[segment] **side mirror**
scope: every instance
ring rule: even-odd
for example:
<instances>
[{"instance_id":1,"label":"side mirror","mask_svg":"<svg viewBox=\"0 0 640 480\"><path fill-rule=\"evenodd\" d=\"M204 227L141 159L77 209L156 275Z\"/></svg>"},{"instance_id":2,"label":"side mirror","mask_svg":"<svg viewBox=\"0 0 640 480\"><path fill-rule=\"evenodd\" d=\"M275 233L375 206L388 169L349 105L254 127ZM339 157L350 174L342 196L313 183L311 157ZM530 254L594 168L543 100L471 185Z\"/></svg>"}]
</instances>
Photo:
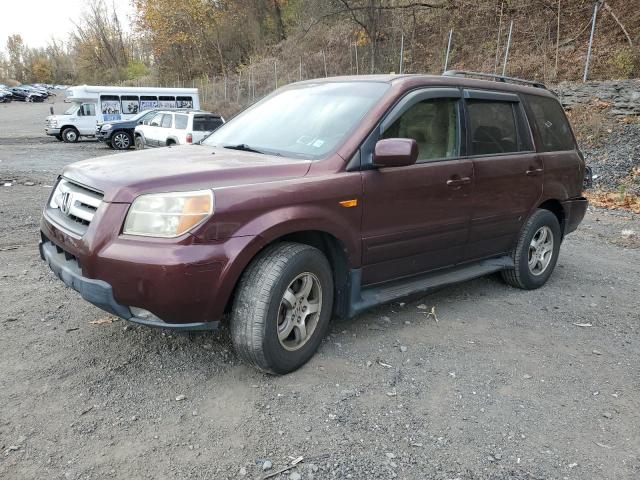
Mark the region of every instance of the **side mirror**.
<instances>
[{"instance_id":1,"label":"side mirror","mask_svg":"<svg viewBox=\"0 0 640 480\"><path fill-rule=\"evenodd\" d=\"M377 167L394 167L407 166L415 164L418 156L418 147L417 143L414 139L396 138L379 140L375 146L373 158L374 165Z\"/></svg>"}]
</instances>

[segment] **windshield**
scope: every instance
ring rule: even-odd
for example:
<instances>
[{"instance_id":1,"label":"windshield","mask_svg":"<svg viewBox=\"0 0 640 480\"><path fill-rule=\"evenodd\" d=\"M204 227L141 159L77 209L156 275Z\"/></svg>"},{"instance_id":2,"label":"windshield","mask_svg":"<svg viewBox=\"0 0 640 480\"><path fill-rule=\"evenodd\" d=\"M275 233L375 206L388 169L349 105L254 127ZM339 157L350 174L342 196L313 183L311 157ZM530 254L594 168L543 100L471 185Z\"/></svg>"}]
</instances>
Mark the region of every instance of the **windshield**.
<instances>
[{"instance_id":1,"label":"windshield","mask_svg":"<svg viewBox=\"0 0 640 480\"><path fill-rule=\"evenodd\" d=\"M240 147L266 153L298 158L323 158L342 143L365 115L380 99L390 86L386 83L370 82L342 82L340 83L322 83L297 85L277 92L246 110L221 127L203 141L204 145L224 147Z\"/></svg>"},{"instance_id":2,"label":"windshield","mask_svg":"<svg viewBox=\"0 0 640 480\"><path fill-rule=\"evenodd\" d=\"M74 104L70 107L64 113L64 115L71 115L75 113L79 107L79 104Z\"/></svg>"}]
</instances>

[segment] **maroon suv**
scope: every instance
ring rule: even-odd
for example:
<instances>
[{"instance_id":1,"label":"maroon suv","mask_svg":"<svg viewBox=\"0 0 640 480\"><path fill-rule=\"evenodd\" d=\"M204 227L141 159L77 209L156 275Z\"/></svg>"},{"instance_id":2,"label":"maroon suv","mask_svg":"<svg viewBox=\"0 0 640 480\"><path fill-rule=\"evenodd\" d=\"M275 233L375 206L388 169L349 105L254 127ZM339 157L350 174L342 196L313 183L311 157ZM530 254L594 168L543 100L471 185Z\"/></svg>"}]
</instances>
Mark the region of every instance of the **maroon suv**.
<instances>
[{"instance_id":1,"label":"maroon suv","mask_svg":"<svg viewBox=\"0 0 640 480\"><path fill-rule=\"evenodd\" d=\"M43 212L40 253L54 272L88 301L117 316L140 324L177 329L213 329L228 321L238 355L267 372L286 373L304 364L315 352L333 315L349 318L370 307L441 286L500 271L507 284L530 290L544 285L554 269L563 237L578 227L588 203L581 195L586 166L558 99L543 86L500 77L495 81L478 80L458 73L444 76L362 76L306 81L282 88L241 113L198 145L128 153L79 162L65 167Z\"/></svg>"}]
</instances>

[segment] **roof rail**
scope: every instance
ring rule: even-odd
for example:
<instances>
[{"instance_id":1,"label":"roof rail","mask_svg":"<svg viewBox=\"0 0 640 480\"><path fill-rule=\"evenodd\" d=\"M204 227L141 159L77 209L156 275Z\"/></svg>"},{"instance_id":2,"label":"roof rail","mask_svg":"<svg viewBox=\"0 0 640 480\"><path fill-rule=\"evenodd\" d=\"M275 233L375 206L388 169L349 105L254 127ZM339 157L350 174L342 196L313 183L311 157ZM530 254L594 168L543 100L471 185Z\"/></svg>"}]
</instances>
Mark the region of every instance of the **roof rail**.
<instances>
[{"instance_id":1,"label":"roof rail","mask_svg":"<svg viewBox=\"0 0 640 480\"><path fill-rule=\"evenodd\" d=\"M513 83L531 86L537 88L548 89L543 83L531 81L514 77L503 76L492 74L478 72L474 72L458 70L448 70L441 75L446 76L475 77L506 83Z\"/></svg>"}]
</instances>

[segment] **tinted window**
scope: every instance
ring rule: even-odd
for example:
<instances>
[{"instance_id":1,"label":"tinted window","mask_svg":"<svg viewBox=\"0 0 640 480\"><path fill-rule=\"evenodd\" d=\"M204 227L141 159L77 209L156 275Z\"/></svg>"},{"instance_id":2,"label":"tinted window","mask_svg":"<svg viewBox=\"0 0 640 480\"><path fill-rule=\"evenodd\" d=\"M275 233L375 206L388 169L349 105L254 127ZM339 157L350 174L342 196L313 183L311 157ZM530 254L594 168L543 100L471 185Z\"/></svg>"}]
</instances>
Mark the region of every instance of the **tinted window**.
<instances>
[{"instance_id":1,"label":"tinted window","mask_svg":"<svg viewBox=\"0 0 640 480\"><path fill-rule=\"evenodd\" d=\"M177 96L176 99L176 107L179 108L193 108L193 102L192 97L188 96Z\"/></svg>"},{"instance_id":2,"label":"tinted window","mask_svg":"<svg viewBox=\"0 0 640 480\"><path fill-rule=\"evenodd\" d=\"M121 99L122 113L127 114L137 114L139 111L139 98L136 96L122 96Z\"/></svg>"},{"instance_id":3,"label":"tinted window","mask_svg":"<svg viewBox=\"0 0 640 480\"><path fill-rule=\"evenodd\" d=\"M223 123L221 119L217 117L211 116L198 115L193 117L193 131L206 131L210 132L216 130Z\"/></svg>"},{"instance_id":4,"label":"tinted window","mask_svg":"<svg viewBox=\"0 0 640 480\"><path fill-rule=\"evenodd\" d=\"M187 128L188 120L188 115L176 114L175 117L175 128L178 129L185 129Z\"/></svg>"},{"instance_id":5,"label":"tinted window","mask_svg":"<svg viewBox=\"0 0 640 480\"><path fill-rule=\"evenodd\" d=\"M419 148L418 161L424 161L455 157L459 155L458 140L458 115L457 100L449 99L438 99L422 101L412 106L383 133L383 138L408 138L415 139Z\"/></svg>"},{"instance_id":6,"label":"tinted window","mask_svg":"<svg viewBox=\"0 0 640 480\"><path fill-rule=\"evenodd\" d=\"M533 120L539 132L541 139L540 151L545 152L571 150L575 148L571 130L563 110L559 102L552 98L533 95L526 95L527 101L533 114Z\"/></svg>"},{"instance_id":7,"label":"tinted window","mask_svg":"<svg viewBox=\"0 0 640 480\"><path fill-rule=\"evenodd\" d=\"M164 114L163 119L162 117L161 127L166 128L170 128L172 123L172 115L170 114Z\"/></svg>"},{"instance_id":8,"label":"tinted window","mask_svg":"<svg viewBox=\"0 0 640 480\"><path fill-rule=\"evenodd\" d=\"M176 104L175 97L171 96L160 96L158 100L158 106L161 108L175 108Z\"/></svg>"},{"instance_id":9,"label":"tinted window","mask_svg":"<svg viewBox=\"0 0 640 480\"><path fill-rule=\"evenodd\" d=\"M506 153L519 151L518 144L518 137L513 103L507 102L476 100L467 101L467 106L469 118L469 133L471 137L471 155L482 155Z\"/></svg>"},{"instance_id":10,"label":"tinted window","mask_svg":"<svg viewBox=\"0 0 640 480\"><path fill-rule=\"evenodd\" d=\"M121 110L120 97L116 95L104 95L100 97L101 101L101 114L106 115L120 114Z\"/></svg>"},{"instance_id":11,"label":"tinted window","mask_svg":"<svg viewBox=\"0 0 640 480\"><path fill-rule=\"evenodd\" d=\"M141 96L140 99L140 110L147 110L155 108L159 107L158 106L158 101L157 97L153 96Z\"/></svg>"}]
</instances>

